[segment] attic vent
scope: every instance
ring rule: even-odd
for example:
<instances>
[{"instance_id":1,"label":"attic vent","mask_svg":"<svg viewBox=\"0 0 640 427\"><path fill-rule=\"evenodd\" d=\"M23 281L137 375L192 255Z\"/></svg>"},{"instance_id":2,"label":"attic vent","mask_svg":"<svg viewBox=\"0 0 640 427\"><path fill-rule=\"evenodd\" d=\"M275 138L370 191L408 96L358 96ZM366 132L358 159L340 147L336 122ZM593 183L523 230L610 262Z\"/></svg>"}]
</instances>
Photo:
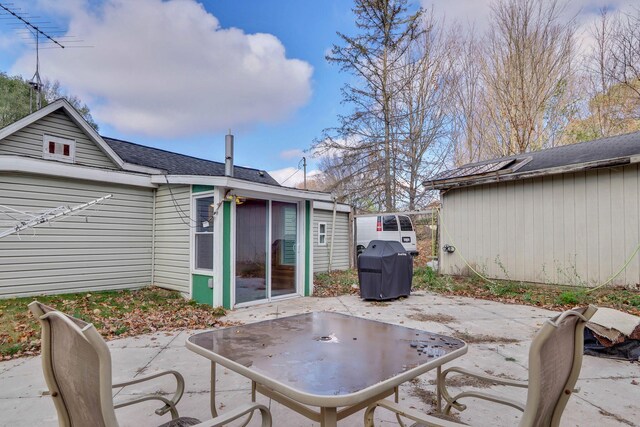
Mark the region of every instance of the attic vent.
<instances>
[{"instance_id":1,"label":"attic vent","mask_svg":"<svg viewBox=\"0 0 640 427\"><path fill-rule=\"evenodd\" d=\"M56 160L70 163L74 163L75 159L75 140L68 139L60 137L48 135L44 134L43 137L43 158L46 159Z\"/></svg>"},{"instance_id":2,"label":"attic vent","mask_svg":"<svg viewBox=\"0 0 640 427\"><path fill-rule=\"evenodd\" d=\"M260 177L264 177L265 176L265 172L263 171L258 171L258 173Z\"/></svg>"}]
</instances>

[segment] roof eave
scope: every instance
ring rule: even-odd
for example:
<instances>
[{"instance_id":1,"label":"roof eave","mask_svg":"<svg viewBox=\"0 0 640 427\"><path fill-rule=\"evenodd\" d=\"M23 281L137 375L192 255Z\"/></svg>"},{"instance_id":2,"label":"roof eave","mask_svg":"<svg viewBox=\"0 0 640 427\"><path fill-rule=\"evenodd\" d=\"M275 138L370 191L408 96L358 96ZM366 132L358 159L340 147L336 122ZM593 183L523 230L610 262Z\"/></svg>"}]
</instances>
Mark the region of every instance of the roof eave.
<instances>
[{"instance_id":1,"label":"roof eave","mask_svg":"<svg viewBox=\"0 0 640 427\"><path fill-rule=\"evenodd\" d=\"M424 181L423 185L434 190L441 190L500 182L560 174L565 173L570 173L609 167L624 166L629 164L640 163L640 154L633 156L626 156L615 158L581 163L531 171L519 172L477 177L479 176L466 177L458 179L441 181Z\"/></svg>"},{"instance_id":2,"label":"roof eave","mask_svg":"<svg viewBox=\"0 0 640 427\"><path fill-rule=\"evenodd\" d=\"M0 172L21 173L29 173L47 176L51 176L68 179L74 179L128 185L139 187L154 188L158 186L152 183L149 175L96 167L92 167L40 159L23 156L11 155L2 155L0 158Z\"/></svg>"},{"instance_id":3,"label":"roof eave","mask_svg":"<svg viewBox=\"0 0 640 427\"><path fill-rule=\"evenodd\" d=\"M167 175L161 174L151 176L151 182L155 184L176 184L207 185L216 186L241 190L258 192L304 199L323 201L333 201L333 195L328 193L298 189L254 182L226 176L179 175Z\"/></svg>"}]
</instances>

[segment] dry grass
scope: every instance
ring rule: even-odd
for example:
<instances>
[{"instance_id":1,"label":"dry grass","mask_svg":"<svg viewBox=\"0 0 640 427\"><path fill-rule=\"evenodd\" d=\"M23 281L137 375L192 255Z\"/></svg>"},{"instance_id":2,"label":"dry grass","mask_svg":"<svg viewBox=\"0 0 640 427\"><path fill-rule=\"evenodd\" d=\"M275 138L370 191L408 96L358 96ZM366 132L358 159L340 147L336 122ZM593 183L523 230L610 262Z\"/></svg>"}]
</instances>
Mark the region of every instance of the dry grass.
<instances>
[{"instance_id":1,"label":"dry grass","mask_svg":"<svg viewBox=\"0 0 640 427\"><path fill-rule=\"evenodd\" d=\"M600 409L599 412L602 415L611 418L615 420L621 424L623 424L634 427L636 424L618 415L609 412L603 409Z\"/></svg>"},{"instance_id":2,"label":"dry grass","mask_svg":"<svg viewBox=\"0 0 640 427\"><path fill-rule=\"evenodd\" d=\"M329 273L318 273L314 275L314 287L313 296L322 297L330 297L351 294L358 294L359 292L357 270L346 270L344 271L333 271Z\"/></svg>"},{"instance_id":3,"label":"dry grass","mask_svg":"<svg viewBox=\"0 0 640 427\"><path fill-rule=\"evenodd\" d=\"M493 383L489 381L483 381L477 378L472 377L464 375L454 375L452 376L447 376L446 383L447 387L463 388L465 387L484 388L488 388L492 387ZM429 383L435 386L437 382L434 380L430 380Z\"/></svg>"},{"instance_id":4,"label":"dry grass","mask_svg":"<svg viewBox=\"0 0 640 427\"><path fill-rule=\"evenodd\" d=\"M17 357L38 354L40 349L39 322L30 314L27 305L35 299L68 314L93 324L106 339L131 336L160 331L209 328L228 325L218 319L226 313L220 308L215 308L184 299L179 292L171 291L155 287L148 287L138 290L132 290L98 292L6 299L0 300L0 360L7 360Z\"/></svg>"},{"instance_id":5,"label":"dry grass","mask_svg":"<svg viewBox=\"0 0 640 427\"><path fill-rule=\"evenodd\" d=\"M419 379L410 380L411 386L409 393L410 395L417 398L425 405L430 408L427 413L432 416L445 420L461 423L461 419L454 414L446 415L437 412L437 398L436 393L425 387Z\"/></svg>"},{"instance_id":6,"label":"dry grass","mask_svg":"<svg viewBox=\"0 0 640 427\"><path fill-rule=\"evenodd\" d=\"M472 334L465 331L455 331L452 335L456 338L464 341L468 344L496 343L505 344L514 343L519 342L519 340L512 338L489 335L481 334Z\"/></svg>"},{"instance_id":7,"label":"dry grass","mask_svg":"<svg viewBox=\"0 0 640 427\"><path fill-rule=\"evenodd\" d=\"M640 289L630 289L614 287L602 288L592 292L588 288L518 282L505 280L496 280L492 282L488 282L478 277L452 276L440 276L428 267L418 267L414 269L413 288L425 290L445 295L458 296L489 300L510 304L519 304L535 306L553 310L563 311L579 305L593 304L602 307L608 307L636 315L640 315Z\"/></svg>"},{"instance_id":8,"label":"dry grass","mask_svg":"<svg viewBox=\"0 0 640 427\"><path fill-rule=\"evenodd\" d=\"M368 306L373 307L386 307L390 305L390 303L386 301L370 301L368 304Z\"/></svg>"},{"instance_id":9,"label":"dry grass","mask_svg":"<svg viewBox=\"0 0 640 427\"><path fill-rule=\"evenodd\" d=\"M610 288L604 288L591 292L585 288L506 281L497 280L492 283L487 282L476 277L461 277L441 276L429 268L419 266L414 268L413 285L413 290L424 290L444 295L490 300L508 304L520 304L540 307L552 310L563 311L579 305L593 304L602 307L608 307L636 315L640 315L640 289ZM318 274L314 278L315 287L314 296L324 297L351 294L355 295L359 294L357 272L352 270Z\"/></svg>"},{"instance_id":10,"label":"dry grass","mask_svg":"<svg viewBox=\"0 0 640 427\"><path fill-rule=\"evenodd\" d=\"M433 314L421 313L412 314L407 316L410 319L423 322L432 322L444 324L456 322L456 318L452 316L444 314L439 313Z\"/></svg>"}]
</instances>

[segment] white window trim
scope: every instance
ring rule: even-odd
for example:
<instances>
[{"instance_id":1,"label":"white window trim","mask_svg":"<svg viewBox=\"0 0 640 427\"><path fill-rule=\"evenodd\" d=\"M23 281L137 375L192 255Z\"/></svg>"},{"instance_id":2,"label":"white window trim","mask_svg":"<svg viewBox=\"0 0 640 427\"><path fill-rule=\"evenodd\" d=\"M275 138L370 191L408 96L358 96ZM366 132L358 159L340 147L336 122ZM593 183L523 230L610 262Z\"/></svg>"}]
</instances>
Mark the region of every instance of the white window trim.
<instances>
[{"instance_id":1,"label":"white window trim","mask_svg":"<svg viewBox=\"0 0 640 427\"><path fill-rule=\"evenodd\" d=\"M47 134L43 134L43 158L46 159L59 161L69 163L75 163L76 146L76 142L74 139L70 139L51 135ZM70 146L70 155L67 157L60 155L49 153L49 142L59 143L62 144L66 144Z\"/></svg>"},{"instance_id":2,"label":"white window trim","mask_svg":"<svg viewBox=\"0 0 640 427\"><path fill-rule=\"evenodd\" d=\"M327 223L325 222L319 222L318 225L318 235L317 242L318 246L326 246L327 244ZM321 232L321 225L324 225L324 233ZM321 238L320 240L321 235L324 236L324 242L321 242Z\"/></svg>"},{"instance_id":3,"label":"white window trim","mask_svg":"<svg viewBox=\"0 0 640 427\"><path fill-rule=\"evenodd\" d=\"M190 251L191 257L191 273L208 276L213 276L216 268L215 255L215 238L216 240L215 216L211 221L213 228L213 232L209 233L201 232L196 232L197 225L191 227ZM196 248L195 246L197 234L213 234L213 249L214 253L213 266L211 270L196 268ZM214 203L215 203L215 191L208 191L206 192L200 192L192 194L192 207L191 211L193 220L195 222L197 214L197 200L203 198L213 197Z\"/></svg>"}]
</instances>

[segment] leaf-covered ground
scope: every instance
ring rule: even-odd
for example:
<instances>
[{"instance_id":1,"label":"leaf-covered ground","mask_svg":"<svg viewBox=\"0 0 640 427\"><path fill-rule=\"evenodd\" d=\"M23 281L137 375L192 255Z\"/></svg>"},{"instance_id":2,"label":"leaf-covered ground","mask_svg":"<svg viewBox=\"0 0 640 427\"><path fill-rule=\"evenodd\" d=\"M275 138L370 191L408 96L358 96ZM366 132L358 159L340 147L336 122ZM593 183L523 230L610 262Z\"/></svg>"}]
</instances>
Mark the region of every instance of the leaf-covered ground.
<instances>
[{"instance_id":1,"label":"leaf-covered ground","mask_svg":"<svg viewBox=\"0 0 640 427\"><path fill-rule=\"evenodd\" d=\"M198 329L228 326L218 318L225 314L224 310L186 300L179 293L155 287L149 287L138 290L96 292L8 299L0 299L0 360L8 360L16 357L39 354L40 345L40 325L28 310L27 305L35 299L68 314L94 324L105 339L111 339L132 336L159 331L169 331L183 329Z\"/></svg>"},{"instance_id":2,"label":"leaf-covered ground","mask_svg":"<svg viewBox=\"0 0 640 427\"><path fill-rule=\"evenodd\" d=\"M350 294L359 294L357 271L355 270L346 270L342 271L337 270L327 273L318 273L314 275L314 296L323 297L331 297Z\"/></svg>"},{"instance_id":3,"label":"leaf-covered ground","mask_svg":"<svg viewBox=\"0 0 640 427\"><path fill-rule=\"evenodd\" d=\"M580 305L592 304L603 307L609 307L640 316L640 291L621 288L603 288L590 293L588 289L581 288L551 285L534 284L510 281L497 281L490 283L479 278L463 277L440 276L428 267L418 267L414 269L413 290L426 290L445 295L453 295L497 301L505 303L531 305L554 310L564 310ZM325 297L359 293L357 271L353 270L316 274L314 283L315 289L314 296Z\"/></svg>"}]
</instances>

